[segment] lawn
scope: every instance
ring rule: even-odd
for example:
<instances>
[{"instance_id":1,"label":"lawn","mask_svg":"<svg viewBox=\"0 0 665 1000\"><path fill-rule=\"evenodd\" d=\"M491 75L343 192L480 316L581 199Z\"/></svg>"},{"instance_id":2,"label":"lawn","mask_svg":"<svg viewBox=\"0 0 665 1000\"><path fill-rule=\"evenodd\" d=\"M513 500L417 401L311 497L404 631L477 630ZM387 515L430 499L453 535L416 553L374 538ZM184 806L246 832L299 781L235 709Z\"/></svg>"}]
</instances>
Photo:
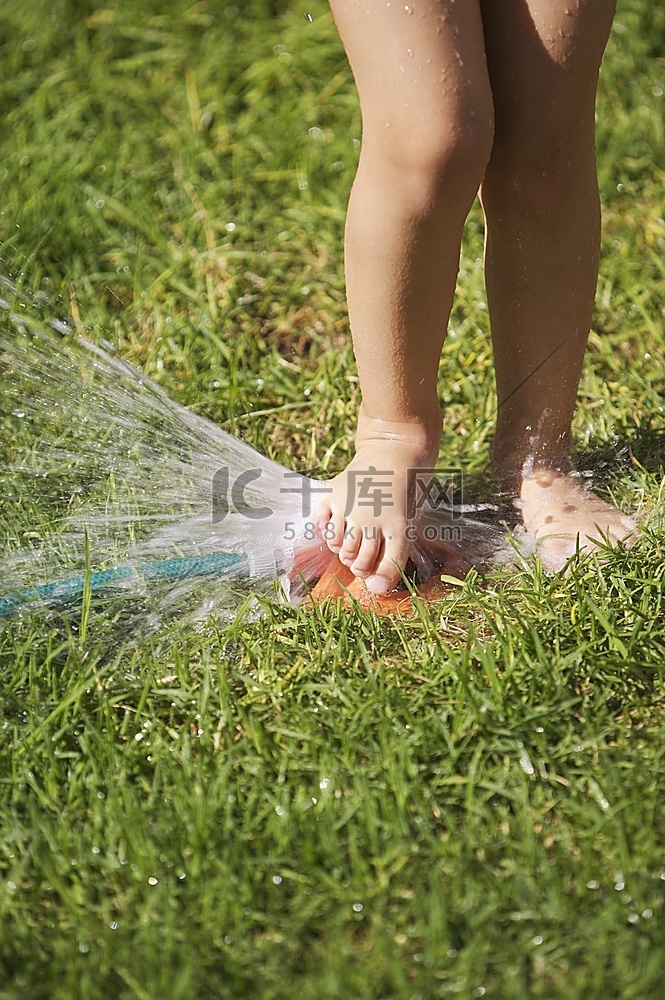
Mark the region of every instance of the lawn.
<instances>
[{"instance_id":1,"label":"lawn","mask_svg":"<svg viewBox=\"0 0 665 1000\"><path fill-rule=\"evenodd\" d=\"M634 549L580 559L567 576L545 577L537 562L470 578L440 605L420 606L415 618L378 618L363 612L244 602L235 616L186 627L168 620L142 637L92 605L55 620L34 612L0 625L0 1000L172 1000L258 998L429 1000L451 996L505 1000L658 1000L665 992L665 564L663 556L665 209L665 11L649 0L621 0L600 82L598 148L604 231L601 276L574 434L582 468L593 471L598 490L638 517L642 530ZM27 308L37 300L96 340L106 339L176 399L291 469L327 477L343 467L351 452L358 391L345 311L342 254L345 207L358 156L361 122L349 67L324 0L215 2L26 0L0 7L1 258ZM441 362L440 393L446 411L441 455L473 477L486 467L496 405L482 267L482 217L477 206L468 221L458 293ZM15 417L0 386L2 543L9 552L35 528L54 524L68 501L38 481L28 497L13 466L39 444L45 427ZM19 336L1 311L2 337Z\"/></svg>"}]
</instances>

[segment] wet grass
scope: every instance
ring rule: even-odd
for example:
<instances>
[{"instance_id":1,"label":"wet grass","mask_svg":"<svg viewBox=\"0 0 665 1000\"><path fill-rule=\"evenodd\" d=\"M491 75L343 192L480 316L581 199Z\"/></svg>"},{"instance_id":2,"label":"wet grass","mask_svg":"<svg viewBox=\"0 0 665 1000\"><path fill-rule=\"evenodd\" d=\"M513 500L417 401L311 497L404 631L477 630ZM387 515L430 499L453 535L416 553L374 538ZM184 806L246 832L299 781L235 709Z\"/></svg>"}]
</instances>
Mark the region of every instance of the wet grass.
<instances>
[{"instance_id":1,"label":"wet grass","mask_svg":"<svg viewBox=\"0 0 665 1000\"><path fill-rule=\"evenodd\" d=\"M195 632L167 628L131 649L112 646L113 625L90 608L57 626L29 616L0 633L0 998L152 998L323 997L653 1000L663 994L665 857L663 803L663 383L665 14L647 0L622 0L604 68L598 112L599 165L605 224L602 273L575 431L585 468L645 526L635 549L581 562L567 578L546 579L537 565L465 583L443 606L421 609L413 621L265 605L262 619L246 608L232 625ZM301 469L336 472L350 454L358 391L346 330L341 243L345 206L358 152L359 116L349 71L324 3L140 3L27 3L0 10L2 250L7 265L29 288L47 291L94 336L106 336L173 395L283 463ZM485 465L495 403L481 267L482 224L477 210L468 224L458 295L440 371L446 419L442 454L473 472ZM3 504L4 532L49 513ZM4 462L19 443L15 423L2 434Z\"/></svg>"}]
</instances>

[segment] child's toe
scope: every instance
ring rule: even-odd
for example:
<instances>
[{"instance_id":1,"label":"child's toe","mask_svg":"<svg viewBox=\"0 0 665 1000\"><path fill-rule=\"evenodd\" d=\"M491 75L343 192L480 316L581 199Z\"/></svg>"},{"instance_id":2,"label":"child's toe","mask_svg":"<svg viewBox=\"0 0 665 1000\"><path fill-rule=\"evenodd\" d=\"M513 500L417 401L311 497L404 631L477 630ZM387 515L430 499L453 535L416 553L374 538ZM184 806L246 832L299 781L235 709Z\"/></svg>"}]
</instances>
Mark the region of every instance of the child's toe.
<instances>
[{"instance_id":1,"label":"child's toe","mask_svg":"<svg viewBox=\"0 0 665 1000\"><path fill-rule=\"evenodd\" d=\"M329 519L323 530L323 536L329 549L337 554L341 551L344 541L345 520L342 511L333 509Z\"/></svg>"},{"instance_id":2,"label":"child's toe","mask_svg":"<svg viewBox=\"0 0 665 1000\"><path fill-rule=\"evenodd\" d=\"M344 532L343 544L339 556L340 561L349 568L353 564L357 557L361 547L362 535L362 530L359 526L347 523Z\"/></svg>"},{"instance_id":3,"label":"child's toe","mask_svg":"<svg viewBox=\"0 0 665 1000\"><path fill-rule=\"evenodd\" d=\"M379 595L387 593L394 589L399 581L409 556L410 545L406 540L394 537L387 539L378 564L371 574L365 580L366 587L373 593Z\"/></svg>"},{"instance_id":4,"label":"child's toe","mask_svg":"<svg viewBox=\"0 0 665 1000\"><path fill-rule=\"evenodd\" d=\"M355 576L364 578L372 574L379 561L383 547L383 537L378 527L374 526L363 531L357 556L350 567Z\"/></svg>"},{"instance_id":5,"label":"child's toe","mask_svg":"<svg viewBox=\"0 0 665 1000\"><path fill-rule=\"evenodd\" d=\"M325 537L325 532L330 521L333 515L333 509L331 505L328 501L321 501L314 507L314 513L315 521L320 533Z\"/></svg>"}]
</instances>

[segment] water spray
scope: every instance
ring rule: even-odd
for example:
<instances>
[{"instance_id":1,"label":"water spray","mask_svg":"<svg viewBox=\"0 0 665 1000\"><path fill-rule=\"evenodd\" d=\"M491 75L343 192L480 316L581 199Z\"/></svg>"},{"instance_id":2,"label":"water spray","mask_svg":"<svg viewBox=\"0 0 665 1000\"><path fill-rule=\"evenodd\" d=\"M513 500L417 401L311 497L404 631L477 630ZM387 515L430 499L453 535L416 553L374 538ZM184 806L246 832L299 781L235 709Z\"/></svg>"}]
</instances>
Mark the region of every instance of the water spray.
<instances>
[{"instance_id":1,"label":"water spray","mask_svg":"<svg viewBox=\"0 0 665 1000\"><path fill-rule=\"evenodd\" d=\"M94 345L76 334L70 321L52 317L52 305L46 297L19 292L6 278L0 281L0 429L24 444L12 447L3 479L16 499L6 524L17 526L0 559L0 618L9 618L28 608L60 609L81 601L87 591L95 599L144 597L152 606L151 619L175 615L182 621L231 610L239 594L277 593L298 604L329 569L332 556L315 529L308 501L324 484L284 468L173 400L152 380L113 353L111 345ZM454 515L465 539L463 548L486 555L503 541L504 529L478 521L459 511L428 511L425 521L440 528ZM42 530L23 531L30 543L17 548L14 535L26 527L20 506L53 482L66 509ZM413 566L418 582L427 580L442 562L469 569L458 544L431 545L424 535L413 547Z\"/></svg>"}]
</instances>

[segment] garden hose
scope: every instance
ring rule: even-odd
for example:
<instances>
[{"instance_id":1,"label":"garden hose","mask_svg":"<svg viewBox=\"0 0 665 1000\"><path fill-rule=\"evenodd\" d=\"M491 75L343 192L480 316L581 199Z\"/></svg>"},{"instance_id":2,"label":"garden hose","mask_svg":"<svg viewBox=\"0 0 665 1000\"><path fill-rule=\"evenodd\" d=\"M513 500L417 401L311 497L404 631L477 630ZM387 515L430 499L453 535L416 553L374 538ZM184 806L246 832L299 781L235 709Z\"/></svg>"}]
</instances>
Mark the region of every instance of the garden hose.
<instances>
[{"instance_id":1,"label":"garden hose","mask_svg":"<svg viewBox=\"0 0 665 1000\"><path fill-rule=\"evenodd\" d=\"M87 580L91 594L96 595L111 591L128 581L141 577L147 581L152 580L173 583L186 579L214 576L249 574L249 560L245 554L217 553L199 557L177 558L139 564L135 566L120 566L86 575L80 575L64 580L40 584L0 598L0 618L10 618L31 602L40 601L58 606L67 604L83 597Z\"/></svg>"}]
</instances>

